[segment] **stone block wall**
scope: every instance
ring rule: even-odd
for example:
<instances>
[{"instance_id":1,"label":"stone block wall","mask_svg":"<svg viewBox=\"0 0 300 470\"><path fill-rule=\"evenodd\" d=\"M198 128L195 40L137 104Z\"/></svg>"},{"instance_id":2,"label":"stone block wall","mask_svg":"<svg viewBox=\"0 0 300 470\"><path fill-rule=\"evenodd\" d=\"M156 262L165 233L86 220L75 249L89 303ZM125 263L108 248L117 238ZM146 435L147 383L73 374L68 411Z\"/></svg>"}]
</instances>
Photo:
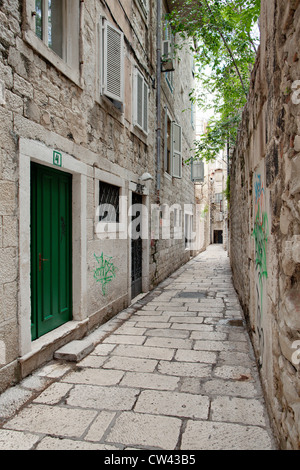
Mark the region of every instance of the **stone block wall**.
<instances>
[{"instance_id":1,"label":"stone block wall","mask_svg":"<svg viewBox=\"0 0 300 470\"><path fill-rule=\"evenodd\" d=\"M300 375L299 367L300 357L300 262L300 160L299 156L300 112L300 57L299 53L300 27L300 1L262 0L260 24L261 32L261 46L253 72L248 103L245 108L235 151L231 161L230 252L235 286L243 306L261 371L261 377L270 414L281 448L298 450L300 445Z\"/></svg>"},{"instance_id":2,"label":"stone block wall","mask_svg":"<svg viewBox=\"0 0 300 470\"><path fill-rule=\"evenodd\" d=\"M33 20L32 0L2 0L0 4L0 391L19 379L21 358L33 357L32 362L37 368L41 357L45 360L53 357L46 354L39 354L39 348L45 351L45 344L32 345L30 334L30 161L49 166L53 165L52 154L55 149L62 154L63 162L61 170L73 175L73 320L70 324L70 334L62 331L64 342L82 336L126 307L131 300L130 275L130 243L128 239L115 240L99 239L96 232L96 211L99 200L99 180L120 185L123 195L128 197L136 190L141 174L149 171L154 181L146 183L144 201L149 207L157 202L156 183L156 91L156 27L157 3L150 1L147 17L143 14L139 0L120 2L109 0L103 2L99 0L73 1L67 5L78 5L81 10L79 46L79 62L74 70L62 63L49 48L42 47L32 28ZM125 98L121 108L100 93L99 78L99 30L102 15L124 34L124 62ZM149 290L190 257L182 241L159 240L153 249L150 238L143 243L143 291ZM149 86L148 135L139 130L133 123L133 75L135 67L139 68ZM168 96L169 105L174 115L185 130L183 141L186 157L194 139L190 119L185 119L182 112L187 106L188 93L192 87L192 78L190 74L182 87L178 85L173 95ZM175 199L181 203L193 202L194 187L190 179L189 168L184 167L182 180L172 181L168 189L165 184L161 203L171 204ZM95 280L95 273L98 267L97 258L103 254L112 257L117 274L108 287L105 296ZM56 332L49 341L57 341ZM183 56L183 63L191 58Z\"/></svg>"}]
</instances>

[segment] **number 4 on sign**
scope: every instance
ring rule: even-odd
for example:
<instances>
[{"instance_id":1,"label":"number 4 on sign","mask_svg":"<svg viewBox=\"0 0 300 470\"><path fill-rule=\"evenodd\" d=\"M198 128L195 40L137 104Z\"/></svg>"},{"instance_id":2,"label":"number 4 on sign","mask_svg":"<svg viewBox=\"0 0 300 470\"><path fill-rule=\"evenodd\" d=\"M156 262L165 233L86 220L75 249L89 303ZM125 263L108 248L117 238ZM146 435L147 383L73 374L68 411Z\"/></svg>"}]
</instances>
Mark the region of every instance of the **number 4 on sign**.
<instances>
[{"instance_id":1,"label":"number 4 on sign","mask_svg":"<svg viewBox=\"0 0 300 470\"><path fill-rule=\"evenodd\" d=\"M53 151L53 165L60 167L62 166L62 154L56 151Z\"/></svg>"}]
</instances>

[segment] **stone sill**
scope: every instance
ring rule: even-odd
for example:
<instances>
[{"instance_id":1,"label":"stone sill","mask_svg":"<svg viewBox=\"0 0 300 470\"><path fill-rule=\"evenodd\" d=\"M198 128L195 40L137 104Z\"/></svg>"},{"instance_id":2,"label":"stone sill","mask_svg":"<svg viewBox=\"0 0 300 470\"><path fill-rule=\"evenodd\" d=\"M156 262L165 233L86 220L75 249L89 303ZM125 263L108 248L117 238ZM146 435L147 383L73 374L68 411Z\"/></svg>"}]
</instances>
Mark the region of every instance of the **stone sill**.
<instances>
[{"instance_id":1,"label":"stone sill","mask_svg":"<svg viewBox=\"0 0 300 470\"><path fill-rule=\"evenodd\" d=\"M30 30L23 32L23 38L25 42L26 42L47 61L48 61L58 70L80 88L83 89L83 80L80 73L80 69L79 64L77 69L71 67L48 47Z\"/></svg>"}]
</instances>

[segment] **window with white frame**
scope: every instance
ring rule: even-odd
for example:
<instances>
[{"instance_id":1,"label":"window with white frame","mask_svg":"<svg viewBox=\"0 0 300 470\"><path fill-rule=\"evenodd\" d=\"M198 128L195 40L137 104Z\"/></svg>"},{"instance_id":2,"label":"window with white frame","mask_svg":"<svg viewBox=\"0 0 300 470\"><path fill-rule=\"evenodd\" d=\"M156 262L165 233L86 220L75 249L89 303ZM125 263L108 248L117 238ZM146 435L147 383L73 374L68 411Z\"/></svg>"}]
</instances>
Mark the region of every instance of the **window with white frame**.
<instances>
[{"instance_id":1,"label":"window with white frame","mask_svg":"<svg viewBox=\"0 0 300 470\"><path fill-rule=\"evenodd\" d=\"M164 137L164 169L166 173L175 178L182 178L182 128L176 122L172 121L168 114L168 111L166 107L165 112Z\"/></svg>"},{"instance_id":2,"label":"window with white frame","mask_svg":"<svg viewBox=\"0 0 300 470\"><path fill-rule=\"evenodd\" d=\"M148 12L148 0L136 0L136 2L138 6L141 10L143 14L145 17L146 18L147 18Z\"/></svg>"},{"instance_id":3,"label":"window with white frame","mask_svg":"<svg viewBox=\"0 0 300 470\"><path fill-rule=\"evenodd\" d=\"M174 239L181 239L182 237L182 211L181 207L177 207L174 211Z\"/></svg>"},{"instance_id":4,"label":"window with white frame","mask_svg":"<svg viewBox=\"0 0 300 470\"><path fill-rule=\"evenodd\" d=\"M165 78L169 88L172 93L173 93L174 89L174 71L167 71L169 72L165 72Z\"/></svg>"},{"instance_id":5,"label":"window with white frame","mask_svg":"<svg viewBox=\"0 0 300 470\"><path fill-rule=\"evenodd\" d=\"M149 89L148 85L143 76L138 69L135 69L134 76L133 97L134 101L133 105L134 113L134 125L141 129L144 133L148 134L148 101Z\"/></svg>"},{"instance_id":6,"label":"window with white frame","mask_svg":"<svg viewBox=\"0 0 300 470\"><path fill-rule=\"evenodd\" d=\"M105 19L101 17L100 49L100 79L101 93L112 100L122 104L124 100L124 34L117 28Z\"/></svg>"},{"instance_id":7,"label":"window with white frame","mask_svg":"<svg viewBox=\"0 0 300 470\"><path fill-rule=\"evenodd\" d=\"M63 72L70 76L70 78L78 79L78 75L72 74L68 68L73 69L78 73L80 60L79 55L80 25L80 0L26 0L26 9L25 9L28 28L24 32L25 38L31 45L35 49Z\"/></svg>"},{"instance_id":8,"label":"window with white frame","mask_svg":"<svg viewBox=\"0 0 300 470\"><path fill-rule=\"evenodd\" d=\"M194 237L193 230L193 215L189 213L185 213L185 222L184 226L185 240L185 249L187 250L191 250L192 248L194 239L192 238Z\"/></svg>"}]
</instances>

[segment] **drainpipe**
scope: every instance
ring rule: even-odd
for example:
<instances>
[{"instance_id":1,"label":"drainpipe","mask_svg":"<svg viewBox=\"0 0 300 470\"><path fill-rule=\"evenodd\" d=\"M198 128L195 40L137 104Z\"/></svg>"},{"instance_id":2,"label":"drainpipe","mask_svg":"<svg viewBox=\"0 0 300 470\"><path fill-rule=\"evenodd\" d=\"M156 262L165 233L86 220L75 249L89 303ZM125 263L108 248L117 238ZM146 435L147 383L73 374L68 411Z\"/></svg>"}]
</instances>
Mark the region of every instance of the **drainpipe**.
<instances>
[{"instance_id":1,"label":"drainpipe","mask_svg":"<svg viewBox=\"0 0 300 470\"><path fill-rule=\"evenodd\" d=\"M157 95L157 101L156 105L157 109L157 171L156 182L157 202L159 205L160 201L161 173L161 50L162 38L161 25L162 5L161 0L157 0L157 65L157 75L156 79Z\"/></svg>"}]
</instances>

